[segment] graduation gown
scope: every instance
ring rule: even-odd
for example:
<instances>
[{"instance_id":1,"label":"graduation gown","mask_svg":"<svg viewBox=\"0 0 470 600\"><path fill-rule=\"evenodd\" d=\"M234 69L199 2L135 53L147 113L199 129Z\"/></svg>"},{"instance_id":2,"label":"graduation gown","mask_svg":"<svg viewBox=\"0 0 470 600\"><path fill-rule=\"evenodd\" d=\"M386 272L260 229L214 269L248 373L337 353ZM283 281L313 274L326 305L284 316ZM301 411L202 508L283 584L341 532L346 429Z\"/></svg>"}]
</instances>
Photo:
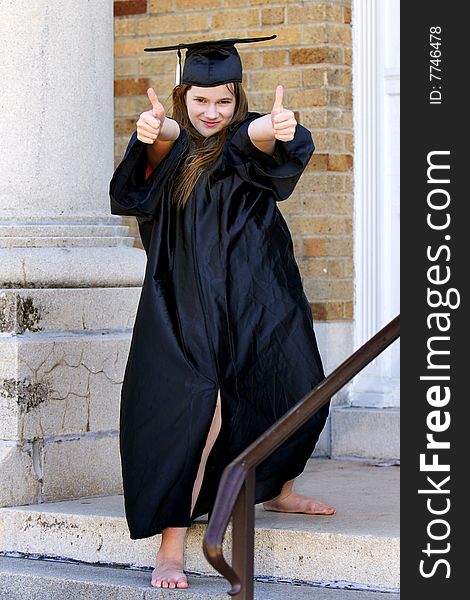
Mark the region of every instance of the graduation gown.
<instances>
[{"instance_id":1,"label":"graduation gown","mask_svg":"<svg viewBox=\"0 0 470 600\"><path fill-rule=\"evenodd\" d=\"M289 197L315 149L310 132L299 124L292 142L277 142L273 157L255 148L248 135L248 124L261 114L250 112L241 124L230 126L222 155L198 181L183 211L170 200L170 185L189 145L189 133L183 129L169 152L146 180L147 145L132 135L123 158L110 181L111 214L136 216L147 259L145 275L137 310L121 392L120 419L120 448L126 518L131 539L146 538L161 532L164 527L188 527L195 518L211 512L223 468L325 377L313 327L311 312L294 255L291 235L277 203ZM313 451L328 414L328 404L256 469L256 504L278 496L285 481L300 475ZM223 425L207 461L202 485L194 511L190 515L192 491L220 390Z\"/></svg>"}]
</instances>

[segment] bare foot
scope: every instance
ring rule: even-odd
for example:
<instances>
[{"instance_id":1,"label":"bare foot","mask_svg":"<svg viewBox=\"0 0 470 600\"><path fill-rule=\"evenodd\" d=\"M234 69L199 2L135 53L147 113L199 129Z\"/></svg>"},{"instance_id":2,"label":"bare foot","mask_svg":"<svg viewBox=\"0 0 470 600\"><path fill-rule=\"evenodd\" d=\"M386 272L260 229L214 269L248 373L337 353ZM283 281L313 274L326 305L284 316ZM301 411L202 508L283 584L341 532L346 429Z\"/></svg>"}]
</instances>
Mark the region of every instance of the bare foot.
<instances>
[{"instance_id":1,"label":"bare foot","mask_svg":"<svg viewBox=\"0 0 470 600\"><path fill-rule=\"evenodd\" d=\"M157 555L156 566L152 573L151 585L154 587L165 588L188 588L189 586L186 576L184 573L182 563L177 560L164 558Z\"/></svg>"},{"instance_id":2,"label":"bare foot","mask_svg":"<svg viewBox=\"0 0 470 600\"><path fill-rule=\"evenodd\" d=\"M336 513L336 509L332 506L305 496L294 491L291 491L290 493L284 496L279 496L267 502L262 503L265 510L272 511L294 513L325 515L332 515Z\"/></svg>"}]
</instances>

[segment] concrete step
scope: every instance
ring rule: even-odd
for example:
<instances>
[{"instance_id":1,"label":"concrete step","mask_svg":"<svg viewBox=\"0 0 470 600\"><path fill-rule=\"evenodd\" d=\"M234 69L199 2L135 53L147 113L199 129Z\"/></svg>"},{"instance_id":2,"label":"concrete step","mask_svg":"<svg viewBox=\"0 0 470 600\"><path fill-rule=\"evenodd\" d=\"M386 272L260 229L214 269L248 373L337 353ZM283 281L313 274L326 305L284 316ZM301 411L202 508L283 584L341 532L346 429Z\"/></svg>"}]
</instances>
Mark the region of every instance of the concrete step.
<instances>
[{"instance_id":1,"label":"concrete step","mask_svg":"<svg viewBox=\"0 0 470 600\"><path fill-rule=\"evenodd\" d=\"M293 579L305 583L337 586L352 585L359 587L392 592L399 589L399 469L395 466L380 466L371 462L318 459L310 460L302 476L297 479L295 489L335 505L338 513L330 517L270 512L256 506L255 559L256 576ZM144 568L153 568L160 536L130 541L124 515L123 496L117 495L5 508L0 509L0 553L19 552L23 555L77 560L92 564ZM206 521L202 517L191 528L187 539L185 568L190 572L206 575L217 574L205 561L201 548ZM225 554L230 557L230 535L226 535Z\"/></svg>"},{"instance_id":2,"label":"concrete step","mask_svg":"<svg viewBox=\"0 0 470 600\"><path fill-rule=\"evenodd\" d=\"M355 457L363 460L372 457L377 460L399 460L400 454L400 408L374 408L337 406L332 408L330 413L331 443L331 455L338 459Z\"/></svg>"},{"instance_id":3,"label":"concrete step","mask_svg":"<svg viewBox=\"0 0 470 600\"><path fill-rule=\"evenodd\" d=\"M203 577L196 574L188 574L188 582L190 587L183 590L153 588L150 584L151 570L134 570L51 561L6 557L0 557L0 600L76 600L81 597L90 600L148 600L152 599L191 600L227 600L231 597L227 593L229 586L223 578ZM386 593L361 590L336 589L316 586L298 585L286 582L282 583L255 581L255 598L261 600L285 600L287 596L291 600L399 600L399 593Z\"/></svg>"}]
</instances>

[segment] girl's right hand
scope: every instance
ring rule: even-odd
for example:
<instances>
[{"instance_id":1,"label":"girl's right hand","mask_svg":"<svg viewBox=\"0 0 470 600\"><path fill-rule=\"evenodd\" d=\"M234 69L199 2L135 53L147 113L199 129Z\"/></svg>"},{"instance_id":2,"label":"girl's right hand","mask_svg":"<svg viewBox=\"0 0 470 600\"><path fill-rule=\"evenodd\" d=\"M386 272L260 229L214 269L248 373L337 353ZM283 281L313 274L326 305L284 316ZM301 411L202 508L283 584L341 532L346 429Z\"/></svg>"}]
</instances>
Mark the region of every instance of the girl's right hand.
<instances>
[{"instance_id":1,"label":"girl's right hand","mask_svg":"<svg viewBox=\"0 0 470 600\"><path fill-rule=\"evenodd\" d=\"M165 118L165 111L163 106L160 102L153 88L148 88L147 94L152 105L152 109L144 112L142 112L136 124L137 128L137 138L141 141L148 144L153 144L159 137Z\"/></svg>"}]
</instances>

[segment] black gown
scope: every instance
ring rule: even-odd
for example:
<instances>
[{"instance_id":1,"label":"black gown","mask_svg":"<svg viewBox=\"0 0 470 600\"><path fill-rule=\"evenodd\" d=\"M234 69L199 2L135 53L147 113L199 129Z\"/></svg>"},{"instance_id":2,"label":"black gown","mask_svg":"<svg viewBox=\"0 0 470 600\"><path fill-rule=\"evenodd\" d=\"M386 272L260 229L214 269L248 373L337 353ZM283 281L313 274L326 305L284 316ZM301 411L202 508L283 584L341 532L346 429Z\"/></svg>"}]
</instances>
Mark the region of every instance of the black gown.
<instances>
[{"instance_id":1,"label":"black gown","mask_svg":"<svg viewBox=\"0 0 470 600\"><path fill-rule=\"evenodd\" d=\"M249 112L242 124L230 126L222 155L198 181L183 211L170 201L170 186L189 144L189 134L183 128L169 153L146 180L147 145L132 135L123 158L110 181L111 214L136 216L147 259L145 275L137 310L121 392L120 421L120 444L125 510L131 539L151 537L166 527L188 527L195 518L211 512L220 477L225 466L324 378L310 311L295 258L290 231L276 203L289 197L315 149L310 132L298 124L293 141L277 142L273 157L255 148L247 133L249 122L261 114ZM328 414L328 403L256 470L256 504L278 496L284 482L301 474L313 451ZM221 399L222 427L208 459L196 505L191 515L192 490L215 409L219 387Z\"/></svg>"}]
</instances>

